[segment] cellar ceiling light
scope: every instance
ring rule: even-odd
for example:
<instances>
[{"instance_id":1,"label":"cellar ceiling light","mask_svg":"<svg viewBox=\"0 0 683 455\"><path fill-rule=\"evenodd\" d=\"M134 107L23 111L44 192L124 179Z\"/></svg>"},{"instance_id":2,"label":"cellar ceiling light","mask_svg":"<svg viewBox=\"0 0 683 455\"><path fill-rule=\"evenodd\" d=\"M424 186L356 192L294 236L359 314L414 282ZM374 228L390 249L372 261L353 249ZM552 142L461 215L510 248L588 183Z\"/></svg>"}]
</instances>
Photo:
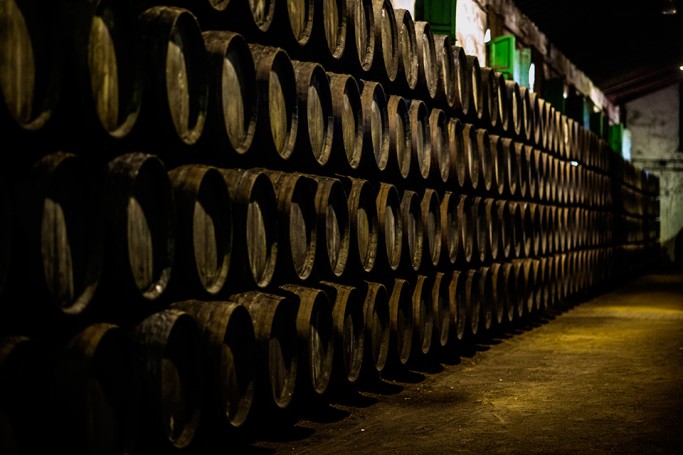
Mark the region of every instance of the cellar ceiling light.
<instances>
[{"instance_id":1,"label":"cellar ceiling light","mask_svg":"<svg viewBox=\"0 0 683 455\"><path fill-rule=\"evenodd\" d=\"M570 164L575 167L576 167L580 164L577 161L573 160L569 162L571 163Z\"/></svg>"},{"instance_id":2,"label":"cellar ceiling light","mask_svg":"<svg viewBox=\"0 0 683 455\"><path fill-rule=\"evenodd\" d=\"M664 0L661 12L664 15L673 15L677 14L677 11L676 0Z\"/></svg>"}]
</instances>

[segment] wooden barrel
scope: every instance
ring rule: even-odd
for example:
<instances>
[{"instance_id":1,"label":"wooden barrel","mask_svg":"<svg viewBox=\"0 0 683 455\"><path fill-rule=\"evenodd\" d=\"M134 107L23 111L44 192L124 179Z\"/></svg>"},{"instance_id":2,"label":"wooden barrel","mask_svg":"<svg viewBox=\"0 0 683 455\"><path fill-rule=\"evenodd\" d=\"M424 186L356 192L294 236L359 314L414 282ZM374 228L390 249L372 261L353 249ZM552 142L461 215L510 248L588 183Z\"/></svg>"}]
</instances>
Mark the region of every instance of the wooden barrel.
<instances>
[{"instance_id":1,"label":"wooden barrel","mask_svg":"<svg viewBox=\"0 0 683 455\"><path fill-rule=\"evenodd\" d=\"M493 68L485 67L480 67L481 83L481 112L480 116L483 120L483 124L492 132L499 132L496 128L499 123L498 94L498 85L497 73Z\"/></svg>"},{"instance_id":2,"label":"wooden barrel","mask_svg":"<svg viewBox=\"0 0 683 455\"><path fill-rule=\"evenodd\" d=\"M480 188L484 191L488 193L492 192L495 183L493 178L494 170L494 159L491 148L491 141L487 130L483 128L477 128L476 132L477 138L477 147L479 151L479 158L480 162L478 166L480 175L479 176Z\"/></svg>"},{"instance_id":3,"label":"wooden barrel","mask_svg":"<svg viewBox=\"0 0 683 455\"><path fill-rule=\"evenodd\" d=\"M250 291L245 293L230 295L229 300L246 307L251 318L256 342L256 361L257 387L254 406L266 417L272 412L287 410L291 406L296 384L299 359L297 345L296 303L288 297L256 291Z\"/></svg>"},{"instance_id":4,"label":"wooden barrel","mask_svg":"<svg viewBox=\"0 0 683 455\"><path fill-rule=\"evenodd\" d=\"M477 135L477 129L474 125L465 123L463 129L463 137L465 146L466 172L466 182L471 189L476 190L480 185L480 176L481 172L480 167L481 162L479 146L479 141Z\"/></svg>"},{"instance_id":5,"label":"wooden barrel","mask_svg":"<svg viewBox=\"0 0 683 455\"><path fill-rule=\"evenodd\" d=\"M467 147L464 136L463 125L459 119L455 117L451 117L448 122L448 146L450 158L449 160L451 167L450 171L451 181L459 188L464 188L467 183L467 159L466 155Z\"/></svg>"},{"instance_id":6,"label":"wooden barrel","mask_svg":"<svg viewBox=\"0 0 683 455\"><path fill-rule=\"evenodd\" d=\"M317 167L321 167L326 165L330 157L333 143L334 125L330 84L326 72L320 64L311 62L292 61L296 80L297 98L298 130L296 136L296 152L300 158L297 163L298 169L310 163Z\"/></svg>"},{"instance_id":7,"label":"wooden barrel","mask_svg":"<svg viewBox=\"0 0 683 455\"><path fill-rule=\"evenodd\" d=\"M369 72L373 64L375 49L377 46L375 39L374 26L375 20L373 6L373 0L359 0L347 3L347 23L349 26L348 30L352 37L349 41L355 44L347 47L347 53L350 59L348 63L353 69L358 68L364 72Z\"/></svg>"},{"instance_id":8,"label":"wooden barrel","mask_svg":"<svg viewBox=\"0 0 683 455\"><path fill-rule=\"evenodd\" d=\"M484 91L482 87L482 79L480 63L477 57L473 55L466 55L467 65L467 89L469 100L469 109L464 114L470 121L480 123L485 122Z\"/></svg>"},{"instance_id":9,"label":"wooden barrel","mask_svg":"<svg viewBox=\"0 0 683 455\"><path fill-rule=\"evenodd\" d=\"M502 200L496 200L495 202L497 214L499 233L498 237L499 241L498 245L499 257L501 259L509 259L514 253L512 244L513 244L514 229L513 226L513 217L511 212L509 202Z\"/></svg>"},{"instance_id":10,"label":"wooden barrel","mask_svg":"<svg viewBox=\"0 0 683 455\"><path fill-rule=\"evenodd\" d=\"M466 54L463 48L453 44L453 59L455 68L454 70L455 78L449 81L449 83L454 85L456 95L454 99L453 110L456 115L461 116L465 115L469 110L468 79L467 64Z\"/></svg>"},{"instance_id":11,"label":"wooden barrel","mask_svg":"<svg viewBox=\"0 0 683 455\"><path fill-rule=\"evenodd\" d=\"M371 185L367 180L352 178L345 179L348 208L349 212L351 233L349 255L351 267L347 267L347 273L356 274L359 269L369 273L374 268L378 245L378 224L376 204Z\"/></svg>"},{"instance_id":12,"label":"wooden barrel","mask_svg":"<svg viewBox=\"0 0 683 455\"><path fill-rule=\"evenodd\" d=\"M548 161L548 154L543 152L538 148L534 148L534 159L536 162L537 183L536 194L536 199L540 201L547 201L552 198L550 192L554 191L559 194L562 182L555 173L555 170ZM550 181L554 182L551 185Z\"/></svg>"},{"instance_id":13,"label":"wooden barrel","mask_svg":"<svg viewBox=\"0 0 683 455\"><path fill-rule=\"evenodd\" d=\"M538 93L534 92L528 91L530 105L529 120L532 126L532 130L531 134L528 138L533 145L540 148L542 147L542 131L544 127L542 116L541 98Z\"/></svg>"},{"instance_id":14,"label":"wooden barrel","mask_svg":"<svg viewBox=\"0 0 683 455\"><path fill-rule=\"evenodd\" d=\"M168 285L174 260L175 230L175 214L173 192L166 168L160 159L153 155L138 153L129 153L109 161L105 200L105 218L106 234L104 271L111 291L135 297L140 296L149 301L157 299L163 294Z\"/></svg>"},{"instance_id":15,"label":"wooden barrel","mask_svg":"<svg viewBox=\"0 0 683 455\"><path fill-rule=\"evenodd\" d=\"M494 194L498 196L508 196L509 182L509 176L506 174L508 170L507 159L503 145L503 137L494 134L489 135L490 143L490 156L491 160L490 165L492 168L491 176L492 180L492 184L491 186Z\"/></svg>"},{"instance_id":16,"label":"wooden barrel","mask_svg":"<svg viewBox=\"0 0 683 455\"><path fill-rule=\"evenodd\" d=\"M534 298L534 292L535 282L531 267L531 260L527 258L522 259L517 259L513 261L517 270L518 276L521 275L523 283L523 292L519 292L519 296L520 300L519 304L521 308L518 307L518 314L521 318L525 314L529 314L533 312ZM520 285L520 281L518 281L518 292L521 288Z\"/></svg>"},{"instance_id":17,"label":"wooden barrel","mask_svg":"<svg viewBox=\"0 0 683 455\"><path fill-rule=\"evenodd\" d=\"M64 24L69 24L66 34L69 40L64 48L68 53L64 84L66 89L61 95L64 108L62 112L81 135L86 131L101 136L119 139L126 137L136 124L140 113L144 78L142 57L144 48L141 44L141 34L134 10L128 1L99 0L94 2L68 2L62 9ZM49 39L56 39L54 34Z\"/></svg>"},{"instance_id":18,"label":"wooden barrel","mask_svg":"<svg viewBox=\"0 0 683 455\"><path fill-rule=\"evenodd\" d=\"M386 170L389 176L398 179L406 179L410 176L411 160L411 125L407 102L403 97L395 95L389 95L387 102L387 111L389 135L389 154Z\"/></svg>"},{"instance_id":19,"label":"wooden barrel","mask_svg":"<svg viewBox=\"0 0 683 455\"><path fill-rule=\"evenodd\" d=\"M426 180L430 174L432 151L431 153L431 132L429 122L429 112L424 102L418 99L413 99L410 103L409 111L411 138L411 162L413 178L419 180Z\"/></svg>"},{"instance_id":20,"label":"wooden barrel","mask_svg":"<svg viewBox=\"0 0 683 455\"><path fill-rule=\"evenodd\" d=\"M322 396L326 393L332 374L334 350L334 344L332 306L326 293L318 289L289 284L280 286L281 290L289 294L297 302L296 325L296 340L298 355L296 392L300 399L305 399L312 396Z\"/></svg>"},{"instance_id":21,"label":"wooden barrel","mask_svg":"<svg viewBox=\"0 0 683 455\"><path fill-rule=\"evenodd\" d=\"M549 245L549 252L552 254L559 252L559 239L560 235L559 216L558 212L562 209L555 206L550 206L549 227L548 231L550 235L548 239Z\"/></svg>"},{"instance_id":22,"label":"wooden barrel","mask_svg":"<svg viewBox=\"0 0 683 455\"><path fill-rule=\"evenodd\" d=\"M572 151L570 147L571 142L570 127L569 123L570 119L565 115L563 113L559 113L559 119L557 120L559 125L558 132L559 134L558 141L560 156L565 159L571 159Z\"/></svg>"},{"instance_id":23,"label":"wooden barrel","mask_svg":"<svg viewBox=\"0 0 683 455\"><path fill-rule=\"evenodd\" d=\"M460 256L465 263L469 264L474 258L475 253L478 254L475 250L475 236L474 231L475 227L472 215L472 199L468 196L460 194L458 201L457 212L457 217L459 224L459 235L460 241L459 251L461 252Z\"/></svg>"},{"instance_id":24,"label":"wooden barrel","mask_svg":"<svg viewBox=\"0 0 683 455\"><path fill-rule=\"evenodd\" d=\"M275 18L277 0L255 0L249 1L235 0L233 4L225 17L226 23L230 25L230 29L239 30L251 37L257 37L262 38L266 32L270 30Z\"/></svg>"},{"instance_id":25,"label":"wooden barrel","mask_svg":"<svg viewBox=\"0 0 683 455\"><path fill-rule=\"evenodd\" d=\"M402 262L407 270L418 271L421 266L423 253L424 229L419 195L415 192L408 190L404 190L402 194L401 203L401 214L403 235L404 243L402 247Z\"/></svg>"},{"instance_id":26,"label":"wooden barrel","mask_svg":"<svg viewBox=\"0 0 683 455\"><path fill-rule=\"evenodd\" d=\"M553 257L551 256L541 258L543 280L544 284L543 291L543 297L545 304L545 310L555 305L556 303L555 281L556 281Z\"/></svg>"},{"instance_id":27,"label":"wooden barrel","mask_svg":"<svg viewBox=\"0 0 683 455\"><path fill-rule=\"evenodd\" d=\"M529 88L524 86L519 86L522 118L521 121L520 138L528 143L532 143L534 133L533 130L534 129L532 108Z\"/></svg>"},{"instance_id":28,"label":"wooden barrel","mask_svg":"<svg viewBox=\"0 0 683 455\"><path fill-rule=\"evenodd\" d=\"M356 287L349 286L320 280L319 285L327 294L333 306L332 311L334 342L333 375L337 382L343 384L354 384L358 379L362 369L364 350L364 307L362 297Z\"/></svg>"},{"instance_id":29,"label":"wooden barrel","mask_svg":"<svg viewBox=\"0 0 683 455\"><path fill-rule=\"evenodd\" d=\"M466 272L457 270L454 270L451 275L449 292L450 296L450 325L453 332L453 337L455 341L462 341L467 335L466 325L467 321L467 312L466 281Z\"/></svg>"},{"instance_id":30,"label":"wooden barrel","mask_svg":"<svg viewBox=\"0 0 683 455\"><path fill-rule=\"evenodd\" d=\"M555 220L555 215L556 207L548 205L546 205L542 211L542 216L541 221L544 238L542 241L542 248L545 244L545 250L541 250L543 255L549 255L554 253Z\"/></svg>"},{"instance_id":31,"label":"wooden barrel","mask_svg":"<svg viewBox=\"0 0 683 455\"><path fill-rule=\"evenodd\" d=\"M495 72L495 82L497 97L497 123L494 127L502 134L508 131L509 119L509 112L506 82L505 76L501 73Z\"/></svg>"},{"instance_id":32,"label":"wooden barrel","mask_svg":"<svg viewBox=\"0 0 683 455\"><path fill-rule=\"evenodd\" d=\"M2 101L0 105L0 118L11 126L26 131L38 131L50 120L59 99L64 68L63 66L62 37L65 31L61 30L60 22L53 19L58 13L58 5L36 1L15 1L3 1L3 13L0 17L0 27L3 31L3 39L0 45L0 92Z\"/></svg>"},{"instance_id":33,"label":"wooden barrel","mask_svg":"<svg viewBox=\"0 0 683 455\"><path fill-rule=\"evenodd\" d=\"M431 299L433 307L434 327L433 334L434 340L433 342L435 347L445 348L449 340L450 330L450 281L453 275L440 272L436 272L433 279L432 286L432 297Z\"/></svg>"},{"instance_id":34,"label":"wooden barrel","mask_svg":"<svg viewBox=\"0 0 683 455\"><path fill-rule=\"evenodd\" d=\"M234 250L231 255L235 280L231 280L234 288L267 287L273 278L278 254L278 228L277 201L272 182L262 170L258 169L243 170L239 169L220 169L228 186L233 213L233 242Z\"/></svg>"},{"instance_id":35,"label":"wooden barrel","mask_svg":"<svg viewBox=\"0 0 683 455\"><path fill-rule=\"evenodd\" d=\"M316 38L309 41L309 47L316 49L322 49L318 55L323 55L322 59L326 61L339 61L342 57L346 48L347 40L347 23L348 17L347 10L349 6L346 0L327 0L313 10L315 15L313 33Z\"/></svg>"},{"instance_id":36,"label":"wooden barrel","mask_svg":"<svg viewBox=\"0 0 683 455\"><path fill-rule=\"evenodd\" d=\"M315 181L302 174L274 171L261 169L271 180L276 193L277 205L278 226L280 230L278 237L283 243L278 252L278 273L276 278L281 279L293 278L304 281L308 279L313 271L317 242L317 221L315 203L316 188Z\"/></svg>"},{"instance_id":37,"label":"wooden barrel","mask_svg":"<svg viewBox=\"0 0 683 455\"><path fill-rule=\"evenodd\" d=\"M528 204L530 215L531 229L532 235L530 256L540 256L542 248L541 245L541 239L543 235L541 217L541 210L539 205L534 203L530 203Z\"/></svg>"},{"instance_id":38,"label":"wooden barrel","mask_svg":"<svg viewBox=\"0 0 683 455\"><path fill-rule=\"evenodd\" d=\"M534 307L536 312L542 311L546 307L546 303L544 299L544 285L545 287L543 271L544 272L540 258L534 258L532 261L532 271L535 278L534 303ZM585 272L581 272L581 270L577 270L577 273L584 277L586 276ZM585 271L585 267L583 270Z\"/></svg>"},{"instance_id":39,"label":"wooden barrel","mask_svg":"<svg viewBox=\"0 0 683 455\"><path fill-rule=\"evenodd\" d=\"M531 210L531 204L526 202L519 202L518 207L521 211L523 240L522 247L522 251L523 257L527 258L533 255L534 237L534 228Z\"/></svg>"},{"instance_id":40,"label":"wooden barrel","mask_svg":"<svg viewBox=\"0 0 683 455\"><path fill-rule=\"evenodd\" d=\"M516 139L523 139L522 135L524 126L523 121L523 102L518 83L512 80L506 80L506 86L508 106L508 127L506 131L509 135Z\"/></svg>"},{"instance_id":41,"label":"wooden barrel","mask_svg":"<svg viewBox=\"0 0 683 455\"><path fill-rule=\"evenodd\" d=\"M398 38L397 49L397 53L399 57L396 85L402 89L412 91L417 87L418 81L419 64L415 25L411 14L408 10L400 8L395 8L394 14L397 25Z\"/></svg>"},{"instance_id":42,"label":"wooden barrel","mask_svg":"<svg viewBox=\"0 0 683 455\"><path fill-rule=\"evenodd\" d=\"M569 184L569 179L568 175L575 167L565 161L557 161L557 177L558 199L561 204L573 203L569 200L574 198L572 198L574 186Z\"/></svg>"},{"instance_id":43,"label":"wooden barrel","mask_svg":"<svg viewBox=\"0 0 683 455\"><path fill-rule=\"evenodd\" d=\"M169 172L169 178L173 188L177 222L177 235L176 248L178 273L173 275L173 281L180 293L189 292L199 295L215 295L221 292L226 283L229 271L233 243L232 214L229 192L225 179L217 169L201 165L183 165Z\"/></svg>"},{"instance_id":44,"label":"wooden barrel","mask_svg":"<svg viewBox=\"0 0 683 455\"><path fill-rule=\"evenodd\" d=\"M205 408L206 416L214 428L243 428L247 422L251 412L256 389L256 341L253 323L248 311L243 305L227 301L212 302L192 300L173 303L172 308L188 313L196 320L202 337L202 350L206 359L205 391L206 395Z\"/></svg>"},{"instance_id":45,"label":"wooden barrel","mask_svg":"<svg viewBox=\"0 0 683 455\"><path fill-rule=\"evenodd\" d=\"M494 297L494 292L493 273L490 267L479 267L479 279L478 288L480 304L480 325L479 329L482 333L490 331L494 325L496 314L496 303Z\"/></svg>"},{"instance_id":46,"label":"wooden barrel","mask_svg":"<svg viewBox=\"0 0 683 455\"><path fill-rule=\"evenodd\" d=\"M457 86L455 82L457 77L457 69L454 55L453 44L448 36L443 34L434 34L435 47L435 51L437 62L437 70L439 75L437 81L437 93L436 98L444 108L453 108L456 104L456 99L459 95L457 92Z\"/></svg>"},{"instance_id":47,"label":"wooden barrel","mask_svg":"<svg viewBox=\"0 0 683 455\"><path fill-rule=\"evenodd\" d=\"M522 260L526 283L526 311L530 314L536 312L536 305L537 283L536 270L534 267L534 262L537 259L526 258Z\"/></svg>"},{"instance_id":48,"label":"wooden barrel","mask_svg":"<svg viewBox=\"0 0 683 455\"><path fill-rule=\"evenodd\" d=\"M432 189L426 188L424 192L420 205L424 231L423 238L423 251L422 268L426 269L437 266L440 260L442 247L441 242L442 238L441 227L441 218L440 203L438 193Z\"/></svg>"},{"instance_id":49,"label":"wooden barrel","mask_svg":"<svg viewBox=\"0 0 683 455\"><path fill-rule=\"evenodd\" d=\"M523 142L519 141L513 142L515 156L517 164L515 171L517 175L517 186L518 190L517 195L522 199L527 199L529 191L529 174L528 170L529 166L526 153L526 147Z\"/></svg>"},{"instance_id":50,"label":"wooden barrel","mask_svg":"<svg viewBox=\"0 0 683 455\"><path fill-rule=\"evenodd\" d=\"M194 440L201 415L204 398L204 358L200 333L194 318L187 313L174 309L166 309L149 316L134 327L132 333L139 380L142 386L141 436L150 447L164 446L175 449L184 449Z\"/></svg>"},{"instance_id":51,"label":"wooden barrel","mask_svg":"<svg viewBox=\"0 0 683 455\"><path fill-rule=\"evenodd\" d=\"M42 341L24 336L5 336L0 339L0 382L3 386L0 390L0 446L3 454L46 453L65 444L55 444L64 438L64 428L68 425L62 423L65 415L57 396L53 364L46 346ZM36 437L36 425L41 427L41 437Z\"/></svg>"},{"instance_id":52,"label":"wooden barrel","mask_svg":"<svg viewBox=\"0 0 683 455\"><path fill-rule=\"evenodd\" d=\"M557 237L558 245L558 251L565 253L569 250L568 245L568 207L558 208L557 215L557 229L558 239Z\"/></svg>"},{"instance_id":53,"label":"wooden barrel","mask_svg":"<svg viewBox=\"0 0 683 455\"><path fill-rule=\"evenodd\" d=\"M491 253L490 248L490 244L488 240L488 228L486 220L486 212L484 199L478 196L471 199L471 213L472 227L471 232L474 248L473 256L476 261L480 263L486 262L490 257Z\"/></svg>"},{"instance_id":54,"label":"wooden barrel","mask_svg":"<svg viewBox=\"0 0 683 455\"><path fill-rule=\"evenodd\" d=\"M432 344L434 329L434 319L432 297L432 278L424 275L417 275L413 286L412 305L413 320L414 324L413 337L413 344L415 355L420 356L424 356L430 352Z\"/></svg>"},{"instance_id":55,"label":"wooden barrel","mask_svg":"<svg viewBox=\"0 0 683 455\"><path fill-rule=\"evenodd\" d=\"M380 283L365 281L364 315L365 319L365 351L364 364L371 375L382 372L385 368L388 356L391 329L389 303L389 296L386 287Z\"/></svg>"},{"instance_id":56,"label":"wooden barrel","mask_svg":"<svg viewBox=\"0 0 683 455\"><path fill-rule=\"evenodd\" d=\"M399 59L398 48L399 34L393 6L391 0L373 0L373 32L375 36L375 54L373 58L373 63L377 80L391 82L395 81L398 73Z\"/></svg>"},{"instance_id":57,"label":"wooden barrel","mask_svg":"<svg viewBox=\"0 0 683 455\"><path fill-rule=\"evenodd\" d=\"M328 73L332 98L332 111L334 119L333 136L332 160L337 169L349 172L356 170L360 165L363 147L364 127L361 103L360 90L355 78L347 74Z\"/></svg>"},{"instance_id":58,"label":"wooden barrel","mask_svg":"<svg viewBox=\"0 0 683 455\"><path fill-rule=\"evenodd\" d=\"M440 211L442 241L442 257L441 262L445 265L451 265L455 264L458 258L460 246L460 227L459 225L461 221L458 217L458 199L451 191L445 191L441 200Z\"/></svg>"},{"instance_id":59,"label":"wooden barrel","mask_svg":"<svg viewBox=\"0 0 683 455\"><path fill-rule=\"evenodd\" d=\"M258 119L259 129L263 134L257 135L255 144L260 147L258 160L259 164L267 161L278 163L291 157L297 140L298 122L298 111L296 79L292 63L287 53L279 48L250 43L249 47L255 64L258 110L259 115Z\"/></svg>"},{"instance_id":60,"label":"wooden barrel","mask_svg":"<svg viewBox=\"0 0 683 455\"><path fill-rule=\"evenodd\" d=\"M418 68L418 85L416 88L418 94L424 99L434 100L437 94L439 71L437 64L436 50L434 36L430 23L426 21L418 21L415 21L415 28L417 47L417 55L419 63Z\"/></svg>"},{"instance_id":61,"label":"wooden barrel","mask_svg":"<svg viewBox=\"0 0 683 455\"><path fill-rule=\"evenodd\" d=\"M494 132L498 131L499 122L498 93L498 82L497 73L493 68L483 67L481 70L481 86L483 94L483 106L485 113L487 123Z\"/></svg>"},{"instance_id":62,"label":"wooden barrel","mask_svg":"<svg viewBox=\"0 0 683 455\"><path fill-rule=\"evenodd\" d=\"M411 352L414 326L412 304L412 298L413 294L411 285L407 280L399 278L393 278L386 287L391 287L391 293L389 300L391 332L390 343L389 361L396 365L404 366L408 364Z\"/></svg>"},{"instance_id":63,"label":"wooden barrel","mask_svg":"<svg viewBox=\"0 0 683 455\"><path fill-rule=\"evenodd\" d=\"M203 133L208 105L209 85L208 58L198 22L194 15L186 9L163 6L153 6L142 13L139 17L142 29L144 43L147 79L142 109L148 123L146 140L156 144L159 137L168 138L185 145L194 145Z\"/></svg>"},{"instance_id":64,"label":"wooden barrel","mask_svg":"<svg viewBox=\"0 0 683 455\"><path fill-rule=\"evenodd\" d=\"M202 34L208 55L209 85L209 115L207 119L207 128L212 132L211 137L216 139L221 146L217 148L223 153L223 145L240 155L247 154L254 139L258 112L255 69L253 58L246 41L240 34L226 31L207 31Z\"/></svg>"},{"instance_id":65,"label":"wooden barrel","mask_svg":"<svg viewBox=\"0 0 683 455\"><path fill-rule=\"evenodd\" d=\"M514 307L515 319L518 319L523 317L525 313L527 290L526 277L524 273L523 262L521 259L512 260L511 273L513 276L515 294L510 294L512 298L511 306Z\"/></svg>"},{"instance_id":66,"label":"wooden barrel","mask_svg":"<svg viewBox=\"0 0 683 455\"><path fill-rule=\"evenodd\" d=\"M379 83L364 81L361 96L361 102L363 118L363 128L364 132L362 165L366 172L371 175L383 172L386 168L389 157L389 133L387 103L386 96L383 88Z\"/></svg>"},{"instance_id":67,"label":"wooden barrel","mask_svg":"<svg viewBox=\"0 0 683 455\"><path fill-rule=\"evenodd\" d=\"M541 140L542 148L547 151L551 151L552 145L552 138L554 134L554 116L553 111L554 109L550 103L542 99L539 104L541 105L541 123L543 127L541 134Z\"/></svg>"},{"instance_id":68,"label":"wooden barrel","mask_svg":"<svg viewBox=\"0 0 683 455\"><path fill-rule=\"evenodd\" d=\"M395 272L400 265L403 240L403 236L401 206L401 199L395 185L384 183L379 183L376 189L376 202L378 226L378 242L376 262L377 270L383 273L390 270Z\"/></svg>"},{"instance_id":69,"label":"wooden barrel","mask_svg":"<svg viewBox=\"0 0 683 455\"><path fill-rule=\"evenodd\" d=\"M516 306L517 294L517 284L515 272L512 262L504 262L501 266L501 273L503 277L503 287L501 288L503 291L504 316L505 322L510 323L514 322L517 317L517 310Z\"/></svg>"},{"instance_id":70,"label":"wooden barrel","mask_svg":"<svg viewBox=\"0 0 683 455\"><path fill-rule=\"evenodd\" d=\"M549 147L552 153L559 157L564 157L561 147L563 143L562 134L563 136L562 122L562 114L560 110L553 108L551 112L552 118L552 136L549 140Z\"/></svg>"},{"instance_id":71,"label":"wooden barrel","mask_svg":"<svg viewBox=\"0 0 683 455\"><path fill-rule=\"evenodd\" d=\"M315 18L319 3L309 0L289 0L285 2L279 1L274 1L276 9L274 19L274 24L279 24L280 27L273 26L274 30L278 35L279 42L291 41L294 46L304 47L312 37Z\"/></svg>"},{"instance_id":72,"label":"wooden barrel","mask_svg":"<svg viewBox=\"0 0 683 455\"><path fill-rule=\"evenodd\" d=\"M515 143L509 138L503 137L501 141L503 150L505 171L502 173L506 176L505 187L505 195L509 197L515 197L519 195L518 181L519 177L517 156Z\"/></svg>"},{"instance_id":73,"label":"wooden barrel","mask_svg":"<svg viewBox=\"0 0 683 455\"><path fill-rule=\"evenodd\" d=\"M60 416L69 423L63 425L64 439L68 440L68 448L78 453L128 453L134 448L140 429L139 413L140 409L136 383L131 375L133 364L132 348L126 335L118 326L108 323L96 323L87 326L64 344L60 343L54 349L53 364L55 371L55 390L60 400Z\"/></svg>"},{"instance_id":74,"label":"wooden barrel","mask_svg":"<svg viewBox=\"0 0 683 455\"><path fill-rule=\"evenodd\" d=\"M491 297L493 306L492 314L493 318L493 324L497 327L502 327L506 320L507 283L503 263L496 262L491 265L489 271L491 275L492 293Z\"/></svg>"},{"instance_id":75,"label":"wooden barrel","mask_svg":"<svg viewBox=\"0 0 683 455\"><path fill-rule=\"evenodd\" d=\"M443 110L436 108L432 108L429 118L431 153L432 154L431 161L430 172L432 181L438 184L444 184L448 182L451 170L447 119Z\"/></svg>"},{"instance_id":76,"label":"wooden barrel","mask_svg":"<svg viewBox=\"0 0 683 455\"><path fill-rule=\"evenodd\" d=\"M503 255L501 250L499 249L501 242L500 234L501 230L501 221L498 215L498 209L496 202L493 198L487 198L483 200L485 216L486 229L487 233L486 235L488 260L493 261L500 259Z\"/></svg>"},{"instance_id":77,"label":"wooden barrel","mask_svg":"<svg viewBox=\"0 0 683 455\"><path fill-rule=\"evenodd\" d=\"M523 207L521 202L508 201L507 204L510 210L510 215L512 222L512 233L510 238L511 248L510 257L517 258L523 257L524 253L524 230L523 211Z\"/></svg>"},{"instance_id":78,"label":"wooden barrel","mask_svg":"<svg viewBox=\"0 0 683 455\"><path fill-rule=\"evenodd\" d=\"M527 165L526 168L527 194L529 199L533 200L537 199L538 179L538 170L536 166L535 154L533 146L529 145L525 145L524 150Z\"/></svg>"},{"instance_id":79,"label":"wooden barrel","mask_svg":"<svg viewBox=\"0 0 683 455\"><path fill-rule=\"evenodd\" d=\"M466 334L470 336L475 336L479 334L482 310L481 308L480 277L481 273L479 269L470 269L466 271L465 290L465 296L467 311Z\"/></svg>"},{"instance_id":80,"label":"wooden barrel","mask_svg":"<svg viewBox=\"0 0 683 455\"><path fill-rule=\"evenodd\" d=\"M317 276L333 277L338 278L342 276L346 266L349 252L350 234L350 226L347 199L341 182L337 179L311 175L307 177L315 180L316 184L315 205L317 224L317 243L316 262L314 271Z\"/></svg>"},{"instance_id":81,"label":"wooden barrel","mask_svg":"<svg viewBox=\"0 0 683 455\"><path fill-rule=\"evenodd\" d=\"M17 183L14 189L16 200L16 214L11 212L8 194L1 195L4 203L2 209L8 220L15 218L13 232L9 233L9 224L1 229L9 235L1 241L7 247L0 255L0 290L7 277L8 298L15 294L23 299L30 295L29 304L16 307L17 317L37 321L50 319L54 316L76 316L88 309L99 285L102 269L103 239L102 188L99 183L101 170L92 167L83 159L70 153L58 152L44 156L33 165L27 178ZM9 270L10 250L13 266Z\"/></svg>"}]
</instances>

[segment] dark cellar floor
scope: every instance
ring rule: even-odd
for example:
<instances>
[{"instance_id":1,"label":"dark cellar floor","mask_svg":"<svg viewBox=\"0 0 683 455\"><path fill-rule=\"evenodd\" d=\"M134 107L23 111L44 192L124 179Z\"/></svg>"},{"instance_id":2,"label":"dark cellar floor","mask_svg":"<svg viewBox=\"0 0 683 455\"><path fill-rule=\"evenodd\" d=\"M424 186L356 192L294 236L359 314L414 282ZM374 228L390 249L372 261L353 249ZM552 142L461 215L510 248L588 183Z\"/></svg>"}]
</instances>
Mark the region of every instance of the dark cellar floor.
<instances>
[{"instance_id":1,"label":"dark cellar floor","mask_svg":"<svg viewBox=\"0 0 683 455\"><path fill-rule=\"evenodd\" d=\"M322 410L307 414L293 426L274 433L264 432L240 448L253 453L312 453L316 454L381 453L460 453L483 454L501 453L652 454L678 454L683 452L683 271L658 271L641 277L580 304L553 310L515 331L462 350L453 360L432 361L426 368L416 368L397 376L384 378L378 385L363 389L351 396L336 398Z\"/></svg>"}]
</instances>

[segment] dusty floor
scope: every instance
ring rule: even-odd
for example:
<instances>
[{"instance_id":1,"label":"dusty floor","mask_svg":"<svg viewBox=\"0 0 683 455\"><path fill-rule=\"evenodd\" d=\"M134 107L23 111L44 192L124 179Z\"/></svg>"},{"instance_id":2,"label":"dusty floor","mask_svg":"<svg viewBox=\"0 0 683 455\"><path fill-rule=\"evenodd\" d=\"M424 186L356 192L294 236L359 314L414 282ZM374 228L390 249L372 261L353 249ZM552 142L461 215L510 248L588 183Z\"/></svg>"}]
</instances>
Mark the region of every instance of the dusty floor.
<instances>
[{"instance_id":1,"label":"dusty floor","mask_svg":"<svg viewBox=\"0 0 683 455\"><path fill-rule=\"evenodd\" d=\"M302 453L325 454L372 453L470 453L672 454L683 453L683 272L662 272L648 275L578 305L553 311L516 331L462 350L449 361L434 361L420 371L416 369L393 378L384 378L376 387L338 398L324 409L306 416L294 426L270 435L264 434L244 447L245 451L256 453Z\"/></svg>"}]
</instances>

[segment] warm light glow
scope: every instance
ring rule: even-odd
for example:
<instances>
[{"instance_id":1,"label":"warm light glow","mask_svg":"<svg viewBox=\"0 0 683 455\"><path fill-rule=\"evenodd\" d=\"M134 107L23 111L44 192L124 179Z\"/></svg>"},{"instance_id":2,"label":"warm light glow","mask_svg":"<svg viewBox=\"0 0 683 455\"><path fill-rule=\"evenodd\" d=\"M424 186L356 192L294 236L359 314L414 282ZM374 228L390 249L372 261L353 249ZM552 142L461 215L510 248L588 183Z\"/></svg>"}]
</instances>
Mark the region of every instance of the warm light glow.
<instances>
[{"instance_id":1,"label":"warm light glow","mask_svg":"<svg viewBox=\"0 0 683 455\"><path fill-rule=\"evenodd\" d=\"M664 4L661 13L664 15L673 15L677 14L676 0L664 0Z\"/></svg>"},{"instance_id":2,"label":"warm light glow","mask_svg":"<svg viewBox=\"0 0 683 455\"><path fill-rule=\"evenodd\" d=\"M679 68L682 72L683 70L683 66L682 64Z\"/></svg>"},{"instance_id":3,"label":"warm light glow","mask_svg":"<svg viewBox=\"0 0 683 455\"><path fill-rule=\"evenodd\" d=\"M487 43L491 41L491 33L490 29L486 29L486 31L484 37L484 42Z\"/></svg>"},{"instance_id":4,"label":"warm light glow","mask_svg":"<svg viewBox=\"0 0 683 455\"><path fill-rule=\"evenodd\" d=\"M569 162L571 163L570 164L575 167L578 167L579 163L577 161L573 160Z\"/></svg>"}]
</instances>

